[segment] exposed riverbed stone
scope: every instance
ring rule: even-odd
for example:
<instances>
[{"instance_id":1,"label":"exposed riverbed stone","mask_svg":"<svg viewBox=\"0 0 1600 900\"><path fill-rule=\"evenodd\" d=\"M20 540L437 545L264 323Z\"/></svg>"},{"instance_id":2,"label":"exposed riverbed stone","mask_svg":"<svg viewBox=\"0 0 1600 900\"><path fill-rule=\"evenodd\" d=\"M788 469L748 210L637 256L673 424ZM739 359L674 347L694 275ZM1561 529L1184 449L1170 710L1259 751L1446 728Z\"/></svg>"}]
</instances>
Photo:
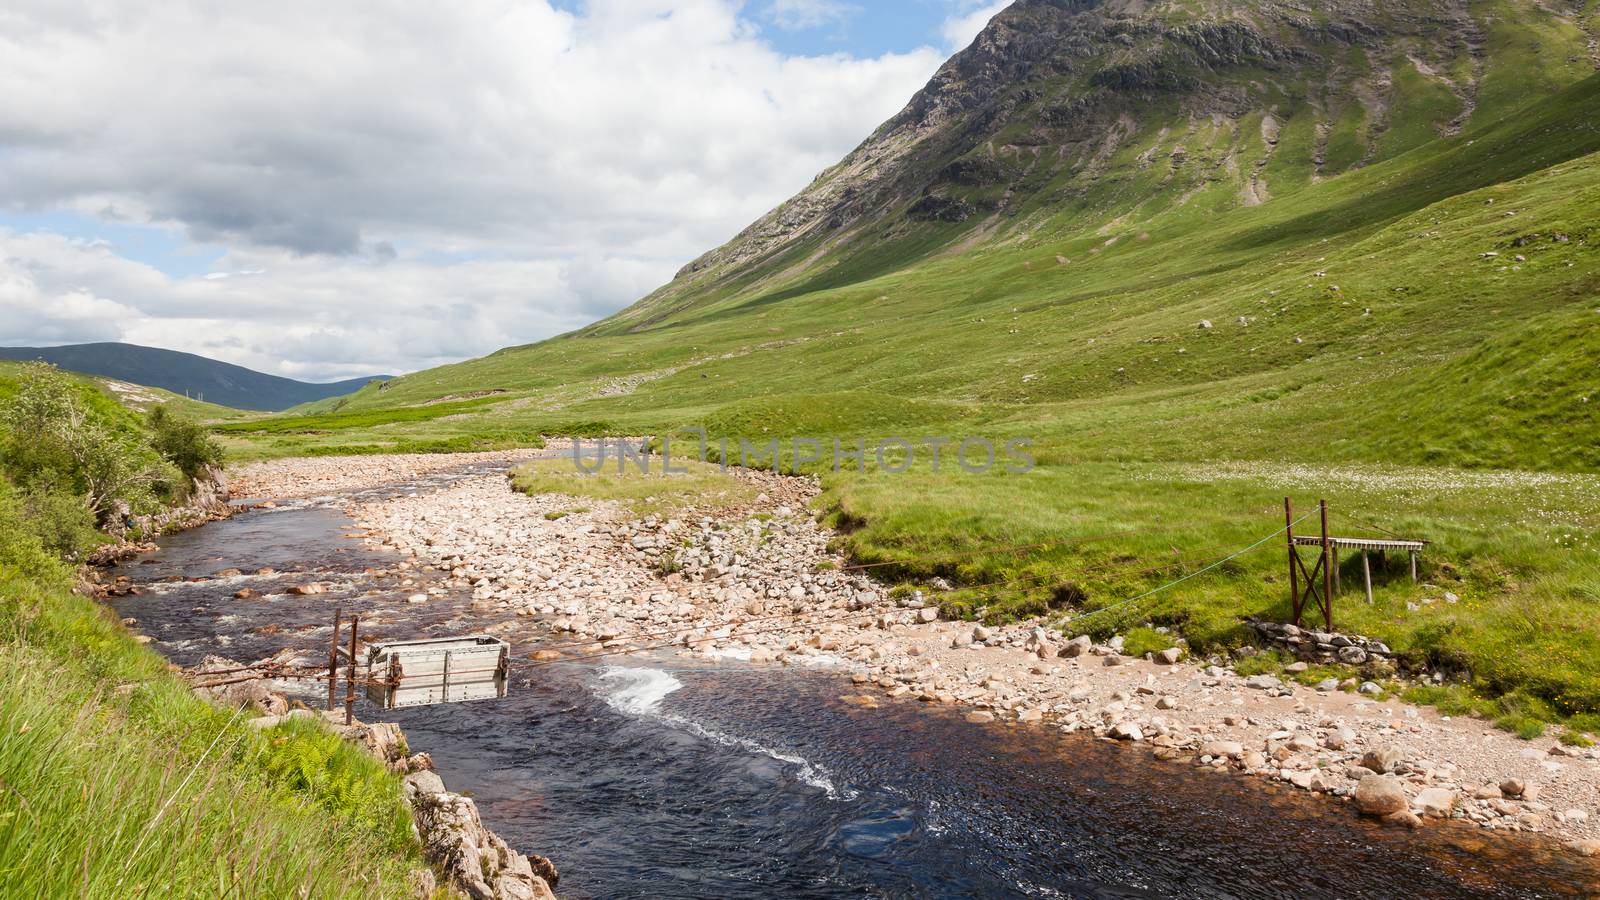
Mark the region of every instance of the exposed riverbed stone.
<instances>
[{"instance_id":1,"label":"exposed riverbed stone","mask_svg":"<svg viewBox=\"0 0 1600 900\"><path fill-rule=\"evenodd\" d=\"M1357 786L1354 796L1359 810L1365 815L1380 817L1407 810L1409 805L1404 791L1399 782L1390 777L1373 773L1363 778Z\"/></svg>"}]
</instances>

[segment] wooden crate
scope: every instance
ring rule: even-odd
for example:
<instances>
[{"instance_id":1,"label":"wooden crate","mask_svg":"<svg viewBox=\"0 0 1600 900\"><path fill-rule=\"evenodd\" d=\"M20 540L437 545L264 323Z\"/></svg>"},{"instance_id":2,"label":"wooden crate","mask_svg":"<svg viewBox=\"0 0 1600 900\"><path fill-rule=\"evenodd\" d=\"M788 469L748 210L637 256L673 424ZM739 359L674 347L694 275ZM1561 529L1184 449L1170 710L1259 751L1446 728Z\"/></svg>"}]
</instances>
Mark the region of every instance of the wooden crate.
<instances>
[{"instance_id":1,"label":"wooden crate","mask_svg":"<svg viewBox=\"0 0 1600 900\"><path fill-rule=\"evenodd\" d=\"M474 635L466 637L380 642L365 644L365 658L358 664L366 668L368 700L387 709L423 705L503 698L507 689L507 671L510 647L507 642L490 636Z\"/></svg>"}]
</instances>

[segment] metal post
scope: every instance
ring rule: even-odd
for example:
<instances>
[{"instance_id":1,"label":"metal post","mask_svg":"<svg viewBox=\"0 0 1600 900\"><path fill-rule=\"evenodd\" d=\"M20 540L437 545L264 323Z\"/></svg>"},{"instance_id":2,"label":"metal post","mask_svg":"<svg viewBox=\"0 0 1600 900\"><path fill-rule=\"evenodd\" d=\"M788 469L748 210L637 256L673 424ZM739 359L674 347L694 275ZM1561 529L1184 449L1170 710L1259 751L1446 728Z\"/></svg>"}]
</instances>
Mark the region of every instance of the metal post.
<instances>
[{"instance_id":1,"label":"metal post","mask_svg":"<svg viewBox=\"0 0 1600 900\"><path fill-rule=\"evenodd\" d=\"M1409 551L1410 573L1411 579L1414 584L1418 581L1418 577L1417 552L1413 549Z\"/></svg>"},{"instance_id":2,"label":"metal post","mask_svg":"<svg viewBox=\"0 0 1600 900\"><path fill-rule=\"evenodd\" d=\"M347 689L345 701L345 725L351 725L353 720L353 707L356 697L356 664L357 632L359 621L359 616L353 616L351 622L351 631L349 649L349 661L347 671Z\"/></svg>"},{"instance_id":3,"label":"metal post","mask_svg":"<svg viewBox=\"0 0 1600 900\"><path fill-rule=\"evenodd\" d=\"M326 707L329 712L336 708L337 658L339 639L341 631L342 607L337 607L335 613L328 660L328 682Z\"/></svg>"},{"instance_id":4,"label":"metal post","mask_svg":"<svg viewBox=\"0 0 1600 900\"><path fill-rule=\"evenodd\" d=\"M1362 549L1361 554L1363 569L1366 600L1370 606L1373 602L1373 594L1371 573L1368 550Z\"/></svg>"},{"instance_id":5,"label":"metal post","mask_svg":"<svg viewBox=\"0 0 1600 900\"><path fill-rule=\"evenodd\" d=\"M1287 548L1289 556L1289 577L1291 592L1291 606L1294 625L1299 626L1301 618L1301 602L1298 587L1298 578L1296 570L1296 561L1297 553L1294 542L1292 498L1285 496L1284 502L1286 526Z\"/></svg>"},{"instance_id":6,"label":"metal post","mask_svg":"<svg viewBox=\"0 0 1600 900\"><path fill-rule=\"evenodd\" d=\"M1324 611L1325 624L1328 631L1333 631L1332 616L1332 579L1333 575L1330 563L1332 550L1330 537L1328 531L1327 505L1326 499L1319 500L1324 564Z\"/></svg>"},{"instance_id":7,"label":"metal post","mask_svg":"<svg viewBox=\"0 0 1600 900\"><path fill-rule=\"evenodd\" d=\"M1332 548L1332 556L1331 558L1333 570L1334 588L1335 593L1342 593L1342 574L1340 570L1338 547L1336 546Z\"/></svg>"}]
</instances>

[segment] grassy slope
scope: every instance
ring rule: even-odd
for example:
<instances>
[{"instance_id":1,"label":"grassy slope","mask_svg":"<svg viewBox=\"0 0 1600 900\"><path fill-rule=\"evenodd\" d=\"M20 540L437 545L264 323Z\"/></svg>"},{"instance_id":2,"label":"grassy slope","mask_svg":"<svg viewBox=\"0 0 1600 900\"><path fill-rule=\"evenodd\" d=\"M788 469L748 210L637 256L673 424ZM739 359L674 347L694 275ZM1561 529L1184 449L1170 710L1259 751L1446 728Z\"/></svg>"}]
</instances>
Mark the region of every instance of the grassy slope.
<instances>
[{"instance_id":1,"label":"grassy slope","mask_svg":"<svg viewBox=\"0 0 1600 900\"><path fill-rule=\"evenodd\" d=\"M108 612L89 601L0 567L0 750L0 891L10 896L219 896L239 889L245 896L403 896L409 869L422 865L410 835L409 815L394 777L332 734L302 723L260 731L194 697L155 654L134 643Z\"/></svg>"},{"instance_id":2,"label":"grassy slope","mask_svg":"<svg viewBox=\"0 0 1600 900\"><path fill-rule=\"evenodd\" d=\"M44 550L18 493L0 466L0 893L9 896L221 896L233 891L260 896L395 896L407 893L407 873L420 864L398 781L379 765L326 731L298 723L262 731L245 724L250 713L234 714L197 699L157 654L135 642L108 608L71 592L71 571ZM86 392L90 415L119 429L140 427L136 418L98 393ZM0 367L0 399L16 388Z\"/></svg>"},{"instance_id":3,"label":"grassy slope","mask_svg":"<svg viewBox=\"0 0 1600 900\"><path fill-rule=\"evenodd\" d=\"M941 237L858 239L796 270L788 257L750 275L713 283L644 330L608 326L412 376L350 398L344 409L381 411L496 388L504 399L452 429L641 433L702 424L731 435L977 435L1030 437L1041 467L1027 477L827 472L827 501L851 551L869 561L901 560L903 578L947 574L970 586L1025 575L1032 581L958 592L948 605L999 618L1042 609L1071 580L1093 609L1136 594L1279 527L1283 494L1331 499L1336 531L1374 533L1368 522L1435 541L1425 559L1430 588L1381 577L1375 606L1346 597L1338 618L1442 667L1472 669L1487 690L1533 692L1567 710L1600 709L1600 678L1591 661L1600 642L1598 471L1600 236L1600 88L1574 28L1523 30L1503 18L1491 22L1478 112L1460 136L1436 132L1460 108L1407 61L1390 61L1396 87L1385 130L1347 102L1320 117L1303 96L1280 97L1278 142L1268 151L1259 114L1229 125L1149 115L1089 180L1051 173L987 239L939 250ZM1241 639L1240 615L1284 613L1281 552L1261 552L1091 624L1121 627L1146 619L1179 626L1198 647L1224 647ZM1242 173L1260 158L1270 200L1241 204ZM396 422L393 435L433 437L437 424ZM1516 469L1567 475L1466 475L1451 470ZM1315 165L1317 121L1330 124L1322 166ZM1063 547L1010 554L996 547L1047 541ZM1165 163L1180 143L1188 155L1174 175Z\"/></svg>"}]
</instances>

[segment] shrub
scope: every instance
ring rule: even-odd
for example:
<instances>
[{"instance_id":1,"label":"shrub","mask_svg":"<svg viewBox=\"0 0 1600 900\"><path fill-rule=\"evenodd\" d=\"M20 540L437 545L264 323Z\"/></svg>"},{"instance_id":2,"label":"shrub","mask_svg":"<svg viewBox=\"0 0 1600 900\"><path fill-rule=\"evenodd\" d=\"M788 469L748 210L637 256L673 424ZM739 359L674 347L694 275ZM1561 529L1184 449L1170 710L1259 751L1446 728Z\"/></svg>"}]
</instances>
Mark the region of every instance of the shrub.
<instances>
[{"instance_id":1,"label":"shrub","mask_svg":"<svg viewBox=\"0 0 1600 900\"><path fill-rule=\"evenodd\" d=\"M164 404L152 408L145 419L151 433L150 443L165 458L178 468L188 480L200 476L208 466L219 466L222 461L222 449L199 425L168 410Z\"/></svg>"},{"instance_id":2,"label":"shrub","mask_svg":"<svg viewBox=\"0 0 1600 900\"><path fill-rule=\"evenodd\" d=\"M95 516L85 506L81 500L57 486L52 478L36 478L21 494L21 506L28 519L28 527L46 552L68 562L80 562L104 540L95 527Z\"/></svg>"},{"instance_id":3,"label":"shrub","mask_svg":"<svg viewBox=\"0 0 1600 900\"><path fill-rule=\"evenodd\" d=\"M144 443L136 425L119 419L120 407L103 408L91 392L51 366L37 362L24 366L15 391L0 410L8 427L3 437L4 463L7 472L21 484L45 483L53 490L67 490L81 498L85 508L101 523L109 521L122 503L135 510L148 509L155 504L155 486L167 479L167 470L157 455Z\"/></svg>"},{"instance_id":4,"label":"shrub","mask_svg":"<svg viewBox=\"0 0 1600 900\"><path fill-rule=\"evenodd\" d=\"M69 582L70 572L58 556L45 547L30 519L25 501L5 478L0 477L0 580L7 575L25 575L47 583L61 585Z\"/></svg>"}]
</instances>

